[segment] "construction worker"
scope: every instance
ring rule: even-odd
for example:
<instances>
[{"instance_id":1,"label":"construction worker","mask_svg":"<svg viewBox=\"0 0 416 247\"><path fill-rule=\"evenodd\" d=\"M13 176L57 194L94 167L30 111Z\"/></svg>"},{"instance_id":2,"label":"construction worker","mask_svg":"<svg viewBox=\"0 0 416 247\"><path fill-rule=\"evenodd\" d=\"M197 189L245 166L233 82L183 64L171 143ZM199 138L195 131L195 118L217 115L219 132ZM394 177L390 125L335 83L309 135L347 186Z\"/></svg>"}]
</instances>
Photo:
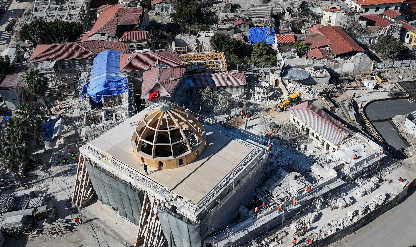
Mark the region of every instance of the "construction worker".
<instances>
[{"instance_id":1,"label":"construction worker","mask_svg":"<svg viewBox=\"0 0 416 247\"><path fill-rule=\"evenodd\" d=\"M306 224L303 228L305 232L307 231L307 227Z\"/></svg>"},{"instance_id":2,"label":"construction worker","mask_svg":"<svg viewBox=\"0 0 416 247\"><path fill-rule=\"evenodd\" d=\"M266 203L264 201L262 204L263 209L265 207Z\"/></svg>"},{"instance_id":3,"label":"construction worker","mask_svg":"<svg viewBox=\"0 0 416 247\"><path fill-rule=\"evenodd\" d=\"M148 165L144 164L144 170L147 175L149 175L147 170L147 166Z\"/></svg>"},{"instance_id":4,"label":"construction worker","mask_svg":"<svg viewBox=\"0 0 416 247\"><path fill-rule=\"evenodd\" d=\"M307 188L309 193L311 190L311 186L307 186L309 187Z\"/></svg>"},{"instance_id":5,"label":"construction worker","mask_svg":"<svg viewBox=\"0 0 416 247\"><path fill-rule=\"evenodd\" d=\"M294 177L295 181L297 179L297 175L295 173Z\"/></svg>"},{"instance_id":6,"label":"construction worker","mask_svg":"<svg viewBox=\"0 0 416 247\"><path fill-rule=\"evenodd\" d=\"M296 245L297 239L295 238L294 237L293 244Z\"/></svg>"},{"instance_id":7,"label":"construction worker","mask_svg":"<svg viewBox=\"0 0 416 247\"><path fill-rule=\"evenodd\" d=\"M357 155L354 154L353 157L355 159L359 158L357 156Z\"/></svg>"},{"instance_id":8,"label":"construction worker","mask_svg":"<svg viewBox=\"0 0 416 247\"><path fill-rule=\"evenodd\" d=\"M254 211L257 213L258 211L258 206L257 208L256 206Z\"/></svg>"},{"instance_id":9,"label":"construction worker","mask_svg":"<svg viewBox=\"0 0 416 247\"><path fill-rule=\"evenodd\" d=\"M282 211L282 207L278 207L279 212L281 209Z\"/></svg>"},{"instance_id":10,"label":"construction worker","mask_svg":"<svg viewBox=\"0 0 416 247\"><path fill-rule=\"evenodd\" d=\"M296 204L296 200L294 198L293 200L293 204L295 205Z\"/></svg>"},{"instance_id":11,"label":"construction worker","mask_svg":"<svg viewBox=\"0 0 416 247\"><path fill-rule=\"evenodd\" d=\"M403 180L400 176L399 181L399 182L403 182Z\"/></svg>"},{"instance_id":12,"label":"construction worker","mask_svg":"<svg viewBox=\"0 0 416 247\"><path fill-rule=\"evenodd\" d=\"M312 244L312 239L310 238L309 237L308 242L309 245Z\"/></svg>"},{"instance_id":13,"label":"construction worker","mask_svg":"<svg viewBox=\"0 0 416 247\"><path fill-rule=\"evenodd\" d=\"M79 217L74 217L74 220L77 225L79 225L81 222Z\"/></svg>"}]
</instances>

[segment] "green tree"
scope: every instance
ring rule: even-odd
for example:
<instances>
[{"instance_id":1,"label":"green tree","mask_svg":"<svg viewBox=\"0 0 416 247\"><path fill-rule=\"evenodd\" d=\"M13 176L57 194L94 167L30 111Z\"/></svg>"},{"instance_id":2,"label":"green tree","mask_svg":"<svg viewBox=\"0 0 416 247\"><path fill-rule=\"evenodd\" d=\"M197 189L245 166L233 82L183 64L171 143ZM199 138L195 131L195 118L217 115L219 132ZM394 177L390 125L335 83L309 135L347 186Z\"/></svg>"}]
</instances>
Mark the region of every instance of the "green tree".
<instances>
[{"instance_id":1,"label":"green tree","mask_svg":"<svg viewBox=\"0 0 416 247\"><path fill-rule=\"evenodd\" d=\"M410 51L398 40L392 36L390 35L386 35L381 38L375 46L375 50L376 52L381 54L384 59L402 59L406 57L406 53Z\"/></svg>"},{"instance_id":2,"label":"green tree","mask_svg":"<svg viewBox=\"0 0 416 247\"><path fill-rule=\"evenodd\" d=\"M202 18L202 14L201 7L199 3L199 1L193 0L177 0L173 2L173 5L175 12L171 14L171 18L173 19L173 22L183 24L192 25L198 23Z\"/></svg>"},{"instance_id":3,"label":"green tree","mask_svg":"<svg viewBox=\"0 0 416 247\"><path fill-rule=\"evenodd\" d=\"M222 33L215 33L210 41L211 46L215 51L223 52L226 58L228 66L232 69L235 69L239 63L240 64L245 63L245 59L248 55L248 46L241 41L237 40L226 34Z\"/></svg>"},{"instance_id":4,"label":"green tree","mask_svg":"<svg viewBox=\"0 0 416 247\"><path fill-rule=\"evenodd\" d=\"M216 91L214 94L214 102L215 100L214 110L216 113L220 113L225 112L231 107L233 103L233 99L231 98L230 94L225 91L221 90L220 91Z\"/></svg>"},{"instance_id":5,"label":"green tree","mask_svg":"<svg viewBox=\"0 0 416 247\"><path fill-rule=\"evenodd\" d=\"M20 39L23 41L28 40L35 45L40 44L45 44L67 42L72 42L76 40L84 31L82 23L72 22L67 22L60 20L55 21L51 22L47 22L41 19L36 19L29 24L24 24L19 33Z\"/></svg>"},{"instance_id":6,"label":"green tree","mask_svg":"<svg viewBox=\"0 0 416 247\"><path fill-rule=\"evenodd\" d=\"M297 54L301 56L302 55L307 54L305 53L309 50L310 44L310 43L302 41L296 41L294 44L295 47L297 51Z\"/></svg>"},{"instance_id":7,"label":"green tree","mask_svg":"<svg viewBox=\"0 0 416 247\"><path fill-rule=\"evenodd\" d=\"M166 49L169 47L168 46L167 40L169 40L170 36L161 30L157 29L151 29L153 30L148 31L147 38L147 40L150 46L150 49L154 50L155 49Z\"/></svg>"},{"instance_id":8,"label":"green tree","mask_svg":"<svg viewBox=\"0 0 416 247\"><path fill-rule=\"evenodd\" d=\"M2 57L4 56L0 56L0 84L3 81L7 74L14 71L15 68L14 67L10 65L10 58L8 56Z\"/></svg>"},{"instance_id":9,"label":"green tree","mask_svg":"<svg viewBox=\"0 0 416 247\"><path fill-rule=\"evenodd\" d=\"M38 70L30 69L30 71L24 73L23 78L24 83L25 81L26 87L27 87L31 94L35 95L41 98L45 104L46 108L49 115L52 115L51 111L45 99L46 92L48 89L48 78L40 74Z\"/></svg>"},{"instance_id":10,"label":"green tree","mask_svg":"<svg viewBox=\"0 0 416 247\"><path fill-rule=\"evenodd\" d=\"M41 128L42 118L39 110L30 104L23 104L16 110L16 116L10 119L6 122L5 127L0 133L1 148L0 151L0 166L5 168L10 172L14 174L19 185L24 186L19 172L29 161L31 157L33 149L31 144L35 138L39 136Z\"/></svg>"},{"instance_id":11,"label":"green tree","mask_svg":"<svg viewBox=\"0 0 416 247\"><path fill-rule=\"evenodd\" d=\"M253 47L250 60L251 63L257 66L263 66L269 67L276 66L277 62L277 59L275 55L273 49L264 42L257 42Z\"/></svg>"},{"instance_id":12,"label":"green tree","mask_svg":"<svg viewBox=\"0 0 416 247\"><path fill-rule=\"evenodd\" d=\"M209 107L213 105L215 101L214 97L213 88L211 87L206 87L203 89L199 89L198 92L201 100Z\"/></svg>"},{"instance_id":13,"label":"green tree","mask_svg":"<svg viewBox=\"0 0 416 247\"><path fill-rule=\"evenodd\" d=\"M141 2L141 6L144 8L146 8L150 9L151 7L151 0L142 0Z\"/></svg>"}]
</instances>

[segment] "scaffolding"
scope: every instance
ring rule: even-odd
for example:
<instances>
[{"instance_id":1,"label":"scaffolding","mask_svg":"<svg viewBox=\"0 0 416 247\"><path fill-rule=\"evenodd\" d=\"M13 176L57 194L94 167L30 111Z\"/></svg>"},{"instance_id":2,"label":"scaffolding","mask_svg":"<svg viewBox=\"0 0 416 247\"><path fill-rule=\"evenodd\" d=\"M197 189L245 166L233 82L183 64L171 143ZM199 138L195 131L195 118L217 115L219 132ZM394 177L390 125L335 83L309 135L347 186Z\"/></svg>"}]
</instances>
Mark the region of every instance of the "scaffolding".
<instances>
[{"instance_id":1,"label":"scaffolding","mask_svg":"<svg viewBox=\"0 0 416 247\"><path fill-rule=\"evenodd\" d=\"M194 53L179 55L179 56L183 63L186 67L188 71L193 71L202 70L206 71L227 72L227 64L225 58L224 53L220 52L211 52L209 53Z\"/></svg>"}]
</instances>

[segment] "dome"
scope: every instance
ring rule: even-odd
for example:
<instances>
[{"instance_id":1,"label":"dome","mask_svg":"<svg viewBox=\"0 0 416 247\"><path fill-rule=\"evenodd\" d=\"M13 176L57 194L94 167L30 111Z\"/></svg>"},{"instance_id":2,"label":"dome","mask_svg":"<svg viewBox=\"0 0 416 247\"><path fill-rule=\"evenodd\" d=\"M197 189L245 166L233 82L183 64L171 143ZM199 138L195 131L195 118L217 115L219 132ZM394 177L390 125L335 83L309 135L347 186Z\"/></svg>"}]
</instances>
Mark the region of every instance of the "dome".
<instances>
[{"instance_id":1,"label":"dome","mask_svg":"<svg viewBox=\"0 0 416 247\"><path fill-rule=\"evenodd\" d=\"M149 166L162 169L170 168L174 168L189 164L201 154L205 147L206 136L204 127L190 112L186 111L182 108L174 106L163 106L155 108L147 113L139 122L133 135L132 140L132 144L135 156L143 163Z\"/></svg>"}]
</instances>

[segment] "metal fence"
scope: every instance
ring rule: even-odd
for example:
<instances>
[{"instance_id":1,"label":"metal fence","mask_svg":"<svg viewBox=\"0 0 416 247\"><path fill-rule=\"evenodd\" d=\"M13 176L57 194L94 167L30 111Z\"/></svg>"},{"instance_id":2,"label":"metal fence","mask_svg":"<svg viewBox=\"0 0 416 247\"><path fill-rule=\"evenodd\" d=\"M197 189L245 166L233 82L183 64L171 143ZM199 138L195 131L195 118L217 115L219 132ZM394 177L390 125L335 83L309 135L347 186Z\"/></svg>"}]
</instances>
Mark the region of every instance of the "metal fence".
<instances>
[{"instance_id":1,"label":"metal fence","mask_svg":"<svg viewBox=\"0 0 416 247\"><path fill-rule=\"evenodd\" d=\"M375 66L377 69L390 68L407 67L411 67L416 66L416 60L396 60L398 61L384 62L380 63L376 63Z\"/></svg>"}]
</instances>

